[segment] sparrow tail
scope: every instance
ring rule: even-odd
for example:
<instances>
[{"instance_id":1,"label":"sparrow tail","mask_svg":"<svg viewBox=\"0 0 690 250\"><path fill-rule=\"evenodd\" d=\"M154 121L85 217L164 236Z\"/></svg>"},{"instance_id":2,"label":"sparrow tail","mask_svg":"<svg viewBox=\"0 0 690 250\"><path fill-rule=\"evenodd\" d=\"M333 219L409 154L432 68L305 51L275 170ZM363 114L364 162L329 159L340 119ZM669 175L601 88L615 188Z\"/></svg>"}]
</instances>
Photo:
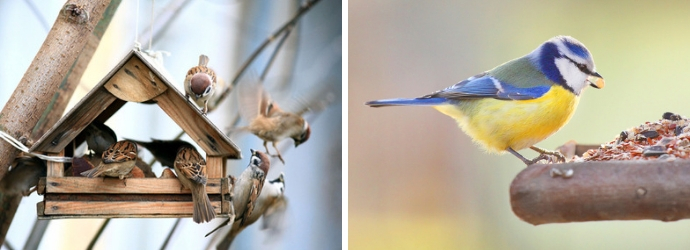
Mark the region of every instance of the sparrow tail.
<instances>
[{"instance_id":1,"label":"sparrow tail","mask_svg":"<svg viewBox=\"0 0 690 250\"><path fill-rule=\"evenodd\" d=\"M196 223L201 223L208 222L215 218L215 212L208 196L205 190L205 185L196 185L196 187L193 191L192 196L194 205L193 214L193 221Z\"/></svg>"}]
</instances>

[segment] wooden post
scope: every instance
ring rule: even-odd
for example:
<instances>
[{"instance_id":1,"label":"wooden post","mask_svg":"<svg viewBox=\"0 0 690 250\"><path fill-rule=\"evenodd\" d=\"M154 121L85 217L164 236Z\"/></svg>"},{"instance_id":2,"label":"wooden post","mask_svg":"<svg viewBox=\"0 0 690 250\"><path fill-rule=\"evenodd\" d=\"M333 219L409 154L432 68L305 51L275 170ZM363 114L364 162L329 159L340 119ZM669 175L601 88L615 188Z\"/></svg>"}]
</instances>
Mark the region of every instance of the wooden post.
<instances>
[{"instance_id":1,"label":"wooden post","mask_svg":"<svg viewBox=\"0 0 690 250\"><path fill-rule=\"evenodd\" d=\"M35 140L41 135L32 135L35 126L50 103L60 84L81 52L97 24L101 19L106 7L110 5L111 0L71 0L63 6L50 32L12 95L0 113L0 129L18 138L23 136ZM0 209L0 243L4 242L5 237L15 213L21 197L11 197L3 195L0 204L7 204ZM18 150L6 143L0 143L0 170L0 179L4 177L10 164L17 155ZM83 13L88 13L89 18L85 19Z\"/></svg>"}]
</instances>

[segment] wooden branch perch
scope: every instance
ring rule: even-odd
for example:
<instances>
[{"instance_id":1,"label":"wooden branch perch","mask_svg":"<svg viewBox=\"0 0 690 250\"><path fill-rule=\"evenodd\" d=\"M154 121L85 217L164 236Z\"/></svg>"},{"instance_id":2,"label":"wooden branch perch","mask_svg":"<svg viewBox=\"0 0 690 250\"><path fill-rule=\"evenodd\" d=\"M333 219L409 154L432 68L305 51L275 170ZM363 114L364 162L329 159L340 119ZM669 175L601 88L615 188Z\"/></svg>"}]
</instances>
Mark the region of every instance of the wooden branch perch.
<instances>
[{"instance_id":1,"label":"wooden branch perch","mask_svg":"<svg viewBox=\"0 0 690 250\"><path fill-rule=\"evenodd\" d=\"M648 219L664 221L673 221L690 218L690 160L649 160L640 161L584 162L546 165L540 164L529 166L517 175L510 186L510 198L513 211L519 218L533 225L552 223L612 220L639 220ZM552 168L563 174L552 174Z\"/></svg>"},{"instance_id":2,"label":"wooden branch perch","mask_svg":"<svg viewBox=\"0 0 690 250\"><path fill-rule=\"evenodd\" d=\"M39 138L40 134L32 134L33 129L46 109L54 100L52 98L63 80L86 44L96 25L100 21L105 10L110 5L110 0L89 1L85 0L71 0L63 6L50 32L12 95L0 114L0 129L17 138L35 139ZM7 206L0 208L0 243L3 242L12 220L21 197L2 195L0 203ZM0 175L0 180L4 177L10 164L19 151L7 143L0 143Z\"/></svg>"}]
</instances>

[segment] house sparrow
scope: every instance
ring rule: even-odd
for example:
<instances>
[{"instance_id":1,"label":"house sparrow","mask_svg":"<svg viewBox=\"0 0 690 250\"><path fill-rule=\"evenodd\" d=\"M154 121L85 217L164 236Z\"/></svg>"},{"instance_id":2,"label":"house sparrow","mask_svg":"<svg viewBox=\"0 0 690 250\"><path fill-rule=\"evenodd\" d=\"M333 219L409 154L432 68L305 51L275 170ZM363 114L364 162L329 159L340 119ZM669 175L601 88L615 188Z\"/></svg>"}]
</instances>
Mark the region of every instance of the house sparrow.
<instances>
[{"instance_id":1,"label":"house sparrow","mask_svg":"<svg viewBox=\"0 0 690 250\"><path fill-rule=\"evenodd\" d=\"M28 157L24 156L15 159L11 169L5 176L0 183L0 193L6 194L14 194L16 195L21 194L28 197L33 190L30 188L37 185L40 177L46 177L47 169L46 165L43 160L36 157Z\"/></svg>"},{"instance_id":2,"label":"house sparrow","mask_svg":"<svg viewBox=\"0 0 690 250\"><path fill-rule=\"evenodd\" d=\"M183 147L195 147L188 142L181 140L158 140L152 138L150 142L146 142L128 139L128 140L138 144L145 147L154 157L158 161L165 167L174 168L175 162L179 149Z\"/></svg>"},{"instance_id":3,"label":"house sparrow","mask_svg":"<svg viewBox=\"0 0 690 250\"><path fill-rule=\"evenodd\" d=\"M240 114L243 119L249 122L249 125L243 128L238 128L241 130L247 130L264 140L263 144L268 154L270 154L266 143L270 141L277 153L277 156L283 164L285 163L276 145L277 142L287 138L293 138L296 147L308 140L310 135L310 127L306 120L299 114L284 111L274 102L270 98L259 80L251 77L247 77L248 80L243 81L238 85L239 107Z\"/></svg>"},{"instance_id":4,"label":"house sparrow","mask_svg":"<svg viewBox=\"0 0 690 250\"><path fill-rule=\"evenodd\" d=\"M287 201L284 195L284 175L282 172L279 177L274 180L268 181L265 184L257 202L257 204L251 216L247 219L247 223L241 227L238 223L234 223L231 228L217 245L217 249L229 249L236 236L248 226L257 221L259 217L263 217L261 228L262 230L269 229L270 238L275 238L276 235L282 232L285 212L287 207ZM216 240L212 238L211 242L216 242ZM217 234L214 238L218 236Z\"/></svg>"},{"instance_id":5,"label":"house sparrow","mask_svg":"<svg viewBox=\"0 0 690 250\"><path fill-rule=\"evenodd\" d=\"M119 177L119 179L125 179L125 186L126 184L126 177L129 177L131 171L135 165L137 157L137 145L134 143L126 140L122 140L110 145L102 155L102 160L96 168L81 173L81 175L90 178L101 176Z\"/></svg>"},{"instance_id":6,"label":"house sparrow","mask_svg":"<svg viewBox=\"0 0 690 250\"><path fill-rule=\"evenodd\" d=\"M160 177L157 177L162 179L169 178L177 178L177 177L173 171L169 168L164 168L163 172L162 172Z\"/></svg>"},{"instance_id":7,"label":"house sparrow","mask_svg":"<svg viewBox=\"0 0 690 250\"><path fill-rule=\"evenodd\" d=\"M191 68L187 73L184 83L186 98L192 97L196 104L204 107L202 113L206 114L208 110L208 100L214 93L216 82L216 76L214 71L207 67L209 59L206 55L200 55L199 60L199 65Z\"/></svg>"},{"instance_id":8,"label":"house sparrow","mask_svg":"<svg viewBox=\"0 0 690 250\"><path fill-rule=\"evenodd\" d=\"M99 121L95 120L85 128L83 132L85 136L85 140L87 144L89 150L93 151L95 155L102 155L104 151L106 151L109 146L113 144L117 141L117 137L114 131L109 127L103 123Z\"/></svg>"},{"instance_id":9,"label":"house sparrow","mask_svg":"<svg viewBox=\"0 0 690 250\"><path fill-rule=\"evenodd\" d=\"M154 172L152 170L151 166L149 165L145 162L143 160L141 157L137 157L135 164L136 167L142 171L145 178L156 178L156 176Z\"/></svg>"},{"instance_id":10,"label":"house sparrow","mask_svg":"<svg viewBox=\"0 0 690 250\"><path fill-rule=\"evenodd\" d=\"M247 167L242 173L235 183L234 189L236 193L232 201L235 212L235 221L227 220L207 234L206 237L221 228L232 223L239 220L238 227L243 227L245 224L249 226L249 219L255 207L263 189L265 179L270 167L270 161L267 155L262 152L251 149L252 156L251 156L249 165Z\"/></svg>"},{"instance_id":11,"label":"house sparrow","mask_svg":"<svg viewBox=\"0 0 690 250\"><path fill-rule=\"evenodd\" d=\"M207 222L215 218L215 211L206 193L205 186L207 181L206 168L206 162L202 156L198 153L194 147L183 147L178 151L174 166L178 178L183 186L191 190L192 198L194 204L193 217L193 221L196 223L200 223Z\"/></svg>"}]
</instances>

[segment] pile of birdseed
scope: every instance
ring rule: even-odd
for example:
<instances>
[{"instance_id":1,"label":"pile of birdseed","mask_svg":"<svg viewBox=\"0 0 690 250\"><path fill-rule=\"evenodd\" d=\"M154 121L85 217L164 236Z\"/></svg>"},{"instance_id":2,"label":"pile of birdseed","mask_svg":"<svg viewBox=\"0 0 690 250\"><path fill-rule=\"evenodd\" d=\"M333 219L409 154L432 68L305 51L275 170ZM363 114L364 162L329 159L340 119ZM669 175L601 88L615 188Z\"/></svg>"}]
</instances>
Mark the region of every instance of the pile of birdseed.
<instances>
[{"instance_id":1,"label":"pile of birdseed","mask_svg":"<svg viewBox=\"0 0 690 250\"><path fill-rule=\"evenodd\" d=\"M584 153L581 160L586 161L636 160L658 159L662 160L685 159L690 158L690 125L690 120L684 117L666 111L663 115L661 120L654 122L646 122L639 126L621 132L619 136L614 140L596 149L591 149Z\"/></svg>"}]
</instances>

